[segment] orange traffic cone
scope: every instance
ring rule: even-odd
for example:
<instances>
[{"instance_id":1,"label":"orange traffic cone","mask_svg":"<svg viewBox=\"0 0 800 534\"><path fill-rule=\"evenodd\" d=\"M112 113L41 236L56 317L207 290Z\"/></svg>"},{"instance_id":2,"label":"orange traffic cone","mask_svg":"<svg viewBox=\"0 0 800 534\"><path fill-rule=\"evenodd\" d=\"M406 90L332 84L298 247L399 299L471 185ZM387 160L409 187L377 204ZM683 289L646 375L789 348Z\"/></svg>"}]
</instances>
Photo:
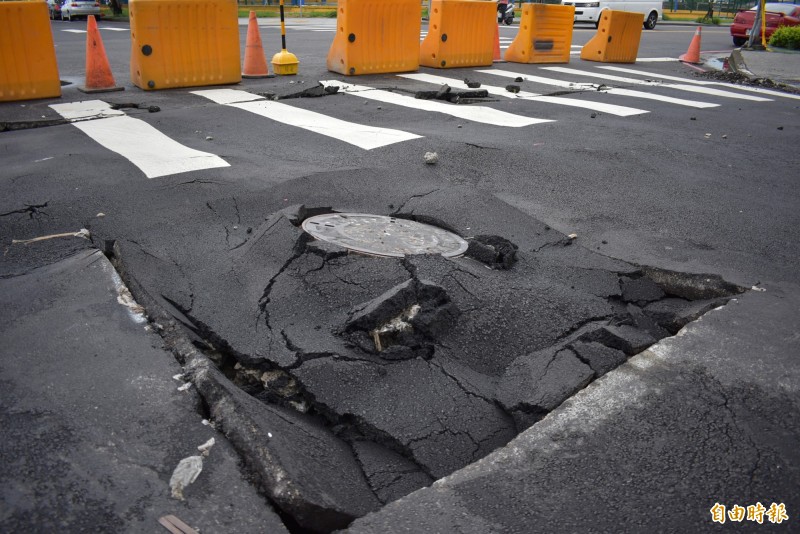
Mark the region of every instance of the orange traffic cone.
<instances>
[{"instance_id":1,"label":"orange traffic cone","mask_svg":"<svg viewBox=\"0 0 800 534\"><path fill-rule=\"evenodd\" d=\"M494 50L494 55L493 60L496 62L502 62L503 60L501 55L499 39L499 22L495 29Z\"/></svg>"},{"instance_id":2,"label":"orange traffic cone","mask_svg":"<svg viewBox=\"0 0 800 534\"><path fill-rule=\"evenodd\" d=\"M688 48L687 52L679 57L679 60L687 63L700 64L702 63L700 59L701 37L701 27L698 27Z\"/></svg>"},{"instance_id":3,"label":"orange traffic cone","mask_svg":"<svg viewBox=\"0 0 800 534\"><path fill-rule=\"evenodd\" d=\"M86 76L85 86L77 88L84 93L94 93L116 91L124 90L124 87L117 86L113 77L105 50L97 25L94 15L89 15L87 19L87 35Z\"/></svg>"},{"instance_id":4,"label":"orange traffic cone","mask_svg":"<svg viewBox=\"0 0 800 534\"><path fill-rule=\"evenodd\" d=\"M242 78L264 78L269 76L268 67L264 53L261 39L256 17L255 11L250 11L249 16L249 20L244 59L244 64L242 74Z\"/></svg>"}]
</instances>

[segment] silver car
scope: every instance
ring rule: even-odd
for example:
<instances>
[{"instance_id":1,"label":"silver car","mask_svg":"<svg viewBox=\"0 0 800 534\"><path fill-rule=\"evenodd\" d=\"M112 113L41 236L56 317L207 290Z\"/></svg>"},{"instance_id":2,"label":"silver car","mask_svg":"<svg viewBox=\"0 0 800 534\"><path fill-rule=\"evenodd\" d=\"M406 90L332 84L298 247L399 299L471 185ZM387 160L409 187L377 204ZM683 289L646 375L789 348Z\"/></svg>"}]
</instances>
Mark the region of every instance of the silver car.
<instances>
[{"instance_id":1,"label":"silver car","mask_svg":"<svg viewBox=\"0 0 800 534\"><path fill-rule=\"evenodd\" d=\"M99 2L94 0L62 0L60 14L62 20L71 20L75 17L87 17L90 15L95 15L98 19L101 15L101 10Z\"/></svg>"}]
</instances>

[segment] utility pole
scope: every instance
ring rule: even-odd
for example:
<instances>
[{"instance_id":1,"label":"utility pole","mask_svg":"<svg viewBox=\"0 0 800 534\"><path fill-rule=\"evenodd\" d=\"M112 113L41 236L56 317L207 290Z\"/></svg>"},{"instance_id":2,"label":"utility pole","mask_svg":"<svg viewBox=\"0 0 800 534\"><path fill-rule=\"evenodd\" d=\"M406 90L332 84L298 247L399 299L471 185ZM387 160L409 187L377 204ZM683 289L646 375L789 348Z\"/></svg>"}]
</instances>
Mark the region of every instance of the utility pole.
<instances>
[{"instance_id":1,"label":"utility pole","mask_svg":"<svg viewBox=\"0 0 800 534\"><path fill-rule=\"evenodd\" d=\"M758 8L756 14L750 34L747 45L748 48L759 47L766 48L765 31L766 20L765 17L765 4L766 0L759 0ZM760 45L755 45L757 37L760 37Z\"/></svg>"}]
</instances>

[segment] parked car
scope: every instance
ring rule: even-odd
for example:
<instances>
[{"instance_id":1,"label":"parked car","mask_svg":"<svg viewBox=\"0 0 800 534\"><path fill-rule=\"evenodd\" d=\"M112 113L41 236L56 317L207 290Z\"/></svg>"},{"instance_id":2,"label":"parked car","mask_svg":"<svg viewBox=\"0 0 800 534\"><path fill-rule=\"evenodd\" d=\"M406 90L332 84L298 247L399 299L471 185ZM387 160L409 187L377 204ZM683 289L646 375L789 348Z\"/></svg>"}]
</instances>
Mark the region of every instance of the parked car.
<instances>
[{"instance_id":1,"label":"parked car","mask_svg":"<svg viewBox=\"0 0 800 534\"><path fill-rule=\"evenodd\" d=\"M766 29L765 36L768 41L772 34L779 26L795 26L800 25L800 5L785 3L765 3L765 10ZM754 7L748 10L742 10L737 13L730 28L730 32L735 46L743 46L748 40L754 23L757 7Z\"/></svg>"},{"instance_id":2,"label":"parked car","mask_svg":"<svg viewBox=\"0 0 800 534\"><path fill-rule=\"evenodd\" d=\"M64 0L47 0L48 9L51 21L60 18L61 14L61 5Z\"/></svg>"},{"instance_id":3,"label":"parked car","mask_svg":"<svg viewBox=\"0 0 800 534\"><path fill-rule=\"evenodd\" d=\"M93 15L98 18L102 15L99 2L95 0L62 0L61 11L60 9L61 20L71 20L75 17L88 17L89 15Z\"/></svg>"},{"instance_id":4,"label":"parked car","mask_svg":"<svg viewBox=\"0 0 800 534\"><path fill-rule=\"evenodd\" d=\"M661 0L601 0L597 1L565 0L561 0L561 5L571 5L575 6L575 11L574 22L585 22L592 23L598 28L603 10L613 10L642 13L644 17L644 21L643 25L645 29L651 29L655 28L657 22L662 16L662 4Z\"/></svg>"}]
</instances>

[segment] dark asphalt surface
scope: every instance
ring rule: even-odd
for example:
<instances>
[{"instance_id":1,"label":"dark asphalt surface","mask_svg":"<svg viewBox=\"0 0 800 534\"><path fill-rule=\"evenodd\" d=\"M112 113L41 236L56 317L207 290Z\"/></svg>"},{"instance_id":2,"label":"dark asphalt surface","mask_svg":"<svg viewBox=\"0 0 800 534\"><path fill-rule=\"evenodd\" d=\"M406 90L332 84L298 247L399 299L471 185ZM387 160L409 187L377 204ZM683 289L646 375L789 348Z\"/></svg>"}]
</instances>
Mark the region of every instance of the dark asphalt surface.
<instances>
[{"instance_id":1,"label":"dark asphalt surface","mask_svg":"<svg viewBox=\"0 0 800 534\"><path fill-rule=\"evenodd\" d=\"M16 327L21 301L66 304L29 280L35 269L81 253L90 245L107 253L205 400L202 413L216 421L218 442L240 454L253 481L292 529L331 530L450 473L465 468L352 524L355 531L528 532L541 523L549 531L706 529L714 501L744 505L779 502L797 511L797 355L798 159L790 155L798 139L797 100L750 102L634 85L632 89L719 103L720 107L700 110L588 91L573 97L644 108L649 114L623 118L564 106L528 106L513 99L486 103L495 109L557 121L520 129L486 125L341 95L285 102L360 123L411 131L425 137L368 151L209 102L184 90L144 93L128 85L126 92L102 96L108 102L159 105L159 113L125 109L187 146L220 154L231 166L146 180L140 171L69 125L0 133L5 196L0 204L4 254L0 267L8 338L20 349L4 353L2 379L21 389L28 384L17 358L31 338ZM413 217L450 228L464 237L497 236L518 246L516 265L497 271L477 260L422 257L403 261L351 255L307 240L296 225L305 214L299 205L315 211L337 210ZM329 34L297 30L288 46L302 59L300 76L243 82L236 88L288 94L333 77L323 69ZM229 470L216 486L189 486L186 517L200 528L214 528L204 501L237 484L237 504L277 521L240 475ZM424 304L414 334L383 354L370 347L369 329L392 317L377 314L355 319L363 309L397 309L400 301ZM664 26L644 35L639 57L675 57L684 51L693 28ZM57 35L62 80L81 79L80 34ZM192 439L184 454L176 451L154 469L151 502L170 503L167 484L173 466L206 439ZM746 289L757 284L767 292L751 292L632 359L627 358L721 302L710 299L739 292L721 278ZM30 121L58 116L42 102L0 104L0 120ZM118 80L126 80L127 36L103 33ZM355 83L414 91L433 86L389 75L358 78ZM675 62L632 65L653 74L694 78L694 72ZM3 514L1 524L18 525L59 508L37 497L33 515ZM92 241L65 237L20 246L10 241L81 229L90 229ZM495 76L459 69L434 73L504 86ZM571 76L528 65L503 64L500 68L571 81ZM704 49L731 49L725 30L706 31ZM233 518L215 531L247 531L259 521ZM103 525L126 518L122 504L111 503ZM42 369L50 367L49 351L37 351L32 358ZM523 82L521 89L551 94L559 89ZM160 393L168 398L171 373L163 368ZM425 166L421 155L435 149L440 163ZM153 521L163 509L151 504L141 521ZM86 99L66 85L62 101ZM75 515L66 526L81 529L89 519ZM574 59L569 67L591 70L596 66ZM27 439L22 422L12 447ZM182 413L161 404L164 419ZM576 29L576 45L593 33ZM67 396L82 389L68 378ZM14 394L2 406L14 415ZM48 472L33 478L48 488ZM118 418L111 405L102 422ZM711 273L697 277L664 272ZM9 503L24 490L9 490Z\"/></svg>"},{"instance_id":2,"label":"dark asphalt surface","mask_svg":"<svg viewBox=\"0 0 800 534\"><path fill-rule=\"evenodd\" d=\"M0 360L0 421L3 427L0 524L4 532L155 532L159 518L170 514L210 532L257 531L285 532L281 521L242 474L238 452L215 429L203 424L201 399L194 388L181 391L183 369L162 347L162 339L147 326L146 318L134 307L121 305L119 299L125 297L125 287L104 255L82 239L82 250L66 260L0 281L0 301L5 319L2 324L3 356ZM184 490L184 501L172 498L170 480L181 459L201 454L196 449L214 437L215 442L203 464L201 476Z\"/></svg>"}]
</instances>

